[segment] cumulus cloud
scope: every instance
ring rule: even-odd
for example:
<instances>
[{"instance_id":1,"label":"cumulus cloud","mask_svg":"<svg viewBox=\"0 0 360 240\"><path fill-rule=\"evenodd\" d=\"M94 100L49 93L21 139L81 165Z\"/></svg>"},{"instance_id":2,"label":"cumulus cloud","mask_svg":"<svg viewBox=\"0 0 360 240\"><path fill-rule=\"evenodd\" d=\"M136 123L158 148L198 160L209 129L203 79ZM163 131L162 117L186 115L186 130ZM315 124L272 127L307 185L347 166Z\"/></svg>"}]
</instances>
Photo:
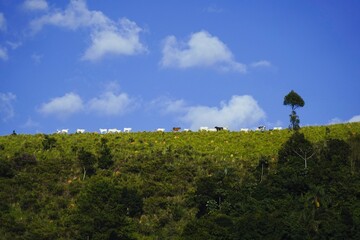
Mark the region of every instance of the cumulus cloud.
<instances>
[{"instance_id":1,"label":"cumulus cloud","mask_svg":"<svg viewBox=\"0 0 360 240\"><path fill-rule=\"evenodd\" d=\"M102 30L93 32L91 37L92 39L92 45L88 48L83 56L82 60L92 60L90 61L101 59L104 55L108 54L127 55L132 55L140 53L146 51L146 48L140 43L139 34L142 30L135 23L125 18L120 20L118 28Z\"/></svg>"},{"instance_id":2,"label":"cumulus cloud","mask_svg":"<svg viewBox=\"0 0 360 240\"><path fill-rule=\"evenodd\" d=\"M137 107L138 105L135 99L131 98L127 93L123 92L119 92L120 86L115 82L109 82L105 87L103 93L98 96L94 97L87 101L83 101L80 96L72 92L68 93L61 97L52 98L49 102L41 104L43 105L37 110L44 115L51 115L56 117L60 119L65 119L72 115L77 113L82 112L86 114L90 114L95 113L99 115L110 116L114 116L121 115Z\"/></svg>"},{"instance_id":3,"label":"cumulus cloud","mask_svg":"<svg viewBox=\"0 0 360 240\"><path fill-rule=\"evenodd\" d=\"M43 10L47 10L48 9L48 5L46 1L47 0L25 0L23 4L23 8L26 10L33 11Z\"/></svg>"},{"instance_id":4,"label":"cumulus cloud","mask_svg":"<svg viewBox=\"0 0 360 240\"><path fill-rule=\"evenodd\" d=\"M108 54L125 55L132 55L141 53L146 51L146 47L141 43L139 35L142 29L136 25L136 23L124 18L116 22L110 19L100 11L89 10L84 0L71 0L66 9L62 11L54 11L34 20L30 22L30 27L34 33L39 32L45 25L51 25L77 31L78 28L83 28L90 29L91 34L91 44L82 57L83 60L90 60L92 61L100 59Z\"/></svg>"},{"instance_id":5,"label":"cumulus cloud","mask_svg":"<svg viewBox=\"0 0 360 240\"><path fill-rule=\"evenodd\" d=\"M111 91L107 91L98 97L96 97L90 100L88 104L89 111L95 112L100 115L113 116L117 115L121 115L128 111L132 106L134 104L135 104L133 100L125 93L121 93L117 94Z\"/></svg>"},{"instance_id":6,"label":"cumulus cloud","mask_svg":"<svg viewBox=\"0 0 360 240\"><path fill-rule=\"evenodd\" d=\"M30 27L34 33L40 31L44 26L49 25L75 30L82 27L89 27L100 28L110 26L112 21L105 16L102 12L98 11L89 11L86 4L85 0L71 0L69 4L66 9L62 11L58 10L49 13L39 18L35 19L30 22Z\"/></svg>"},{"instance_id":7,"label":"cumulus cloud","mask_svg":"<svg viewBox=\"0 0 360 240\"><path fill-rule=\"evenodd\" d=\"M0 59L6 61L8 58L7 49L6 48L2 48L0 45Z\"/></svg>"},{"instance_id":8,"label":"cumulus cloud","mask_svg":"<svg viewBox=\"0 0 360 240\"><path fill-rule=\"evenodd\" d=\"M13 103L16 99L16 95L15 95L12 93L0 93L0 115L3 122L6 122L14 116L15 112L14 113Z\"/></svg>"},{"instance_id":9,"label":"cumulus cloud","mask_svg":"<svg viewBox=\"0 0 360 240\"><path fill-rule=\"evenodd\" d=\"M0 30L2 31L6 31L6 20L3 13L0 12Z\"/></svg>"},{"instance_id":10,"label":"cumulus cloud","mask_svg":"<svg viewBox=\"0 0 360 240\"><path fill-rule=\"evenodd\" d=\"M163 56L160 64L164 67L172 67L186 69L184 68L199 67L212 67L224 71L235 71L245 73L246 71L246 65L235 61L232 53L225 44L216 37L205 31L201 31L191 35L187 43L179 42L178 41L175 36L169 36L164 40L163 51L162 49Z\"/></svg>"},{"instance_id":11,"label":"cumulus cloud","mask_svg":"<svg viewBox=\"0 0 360 240\"><path fill-rule=\"evenodd\" d=\"M238 129L242 127L250 127L257 123L265 118L265 113L252 96L247 95L241 96L235 95L227 102L221 102L220 107L198 106L186 106L184 100L170 100L162 101L160 105L159 105L164 113L178 113L180 120L187 124L189 124L191 129L196 130L203 126L213 127L214 126L226 126L232 129Z\"/></svg>"},{"instance_id":12,"label":"cumulus cloud","mask_svg":"<svg viewBox=\"0 0 360 240\"><path fill-rule=\"evenodd\" d=\"M65 119L70 116L74 114L83 110L84 108L83 102L80 96L74 93L70 92L61 97L52 98L49 102L42 104L42 106L37 110L41 113L45 115L53 115L61 119Z\"/></svg>"}]
</instances>

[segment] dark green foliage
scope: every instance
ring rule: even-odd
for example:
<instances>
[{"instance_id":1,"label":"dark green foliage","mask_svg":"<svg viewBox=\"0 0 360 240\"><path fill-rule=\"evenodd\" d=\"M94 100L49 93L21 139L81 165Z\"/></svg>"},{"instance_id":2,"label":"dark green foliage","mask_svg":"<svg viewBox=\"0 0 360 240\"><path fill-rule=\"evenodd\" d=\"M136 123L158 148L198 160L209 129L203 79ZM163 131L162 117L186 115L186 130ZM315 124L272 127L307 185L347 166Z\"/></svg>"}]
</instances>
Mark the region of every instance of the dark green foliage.
<instances>
[{"instance_id":1,"label":"dark green foliage","mask_svg":"<svg viewBox=\"0 0 360 240\"><path fill-rule=\"evenodd\" d=\"M85 179L86 175L86 174L91 175L95 174L96 169L95 168L96 159L95 155L90 152L87 151L83 148L81 148L78 152L78 160L81 167L83 171L83 179Z\"/></svg>"},{"instance_id":2,"label":"dark green foliage","mask_svg":"<svg viewBox=\"0 0 360 240\"><path fill-rule=\"evenodd\" d=\"M0 159L0 177L6 178L10 178L14 176L14 171L11 164L8 161Z\"/></svg>"},{"instance_id":3,"label":"dark green foliage","mask_svg":"<svg viewBox=\"0 0 360 240\"><path fill-rule=\"evenodd\" d=\"M129 189L126 187L122 189L121 188L121 193L120 193L122 201L122 203L126 208L126 215L132 217L140 217L143 212L143 202L142 198L139 194L135 189Z\"/></svg>"},{"instance_id":4,"label":"dark green foliage","mask_svg":"<svg viewBox=\"0 0 360 240\"><path fill-rule=\"evenodd\" d=\"M294 132L291 137L287 140L283 146L279 151L278 157L279 161L280 164L287 163L292 164L296 164L293 162L305 161L304 159L308 160L308 159L313 157L315 152L313 145L310 141L306 139L304 133Z\"/></svg>"},{"instance_id":5,"label":"dark green foliage","mask_svg":"<svg viewBox=\"0 0 360 240\"><path fill-rule=\"evenodd\" d=\"M50 150L56 146L56 139L54 137L50 137L50 136L45 134L44 136L44 140L42 141L43 149L44 150Z\"/></svg>"},{"instance_id":6,"label":"dark green foliage","mask_svg":"<svg viewBox=\"0 0 360 240\"><path fill-rule=\"evenodd\" d=\"M28 166L32 166L37 164L37 160L35 155L27 153L16 153L13 159L13 162L15 169L20 170Z\"/></svg>"},{"instance_id":7,"label":"dark green foliage","mask_svg":"<svg viewBox=\"0 0 360 240\"><path fill-rule=\"evenodd\" d=\"M350 159L350 161L351 171L353 175L355 172L360 170L360 134L357 134L351 137L350 138L348 142L351 150Z\"/></svg>"},{"instance_id":8,"label":"dark green foliage","mask_svg":"<svg viewBox=\"0 0 360 240\"><path fill-rule=\"evenodd\" d=\"M300 128L300 120L295 110L296 109L299 107L303 107L305 104L304 100L301 98L302 97L292 90L291 92L284 97L284 101L283 104L291 106L292 112L291 110L290 119L290 124L289 128L295 130L299 130Z\"/></svg>"},{"instance_id":9,"label":"dark green foliage","mask_svg":"<svg viewBox=\"0 0 360 240\"><path fill-rule=\"evenodd\" d=\"M353 123L320 127L305 127L297 131L232 132L152 133L147 132L102 135L89 133L85 134L51 135L46 138L43 134L8 136L0 136L0 239L225 239L360 239L360 168L359 163L360 123ZM43 145L49 138L55 140L56 144Z\"/></svg>"},{"instance_id":10,"label":"dark green foliage","mask_svg":"<svg viewBox=\"0 0 360 240\"><path fill-rule=\"evenodd\" d=\"M126 218L127 211L125 203L123 200L122 191L111 179L105 178L92 178L78 196L76 201L77 207L73 216L73 223L75 226L76 231L74 234L74 239L96 239L100 240L105 239L133 239L130 235L130 224Z\"/></svg>"},{"instance_id":11,"label":"dark green foliage","mask_svg":"<svg viewBox=\"0 0 360 240\"><path fill-rule=\"evenodd\" d=\"M291 90L284 98L284 100L283 104L286 105L290 105L292 109L292 111L299 107L303 107L305 104L304 100L302 99L300 95L298 95L295 91Z\"/></svg>"},{"instance_id":12,"label":"dark green foliage","mask_svg":"<svg viewBox=\"0 0 360 240\"><path fill-rule=\"evenodd\" d=\"M102 169L107 169L111 167L114 164L113 157L111 153L111 149L108 147L107 143L107 139L103 138L101 140L100 152L100 156L98 160L98 167Z\"/></svg>"}]
</instances>

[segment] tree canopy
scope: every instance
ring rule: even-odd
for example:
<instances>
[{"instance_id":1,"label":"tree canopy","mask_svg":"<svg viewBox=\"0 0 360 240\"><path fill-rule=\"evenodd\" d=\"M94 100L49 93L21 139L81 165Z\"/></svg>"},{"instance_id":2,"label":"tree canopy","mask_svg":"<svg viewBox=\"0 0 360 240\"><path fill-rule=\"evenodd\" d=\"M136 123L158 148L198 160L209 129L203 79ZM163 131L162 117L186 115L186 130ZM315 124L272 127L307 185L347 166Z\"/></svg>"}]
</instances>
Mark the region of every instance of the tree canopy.
<instances>
[{"instance_id":1,"label":"tree canopy","mask_svg":"<svg viewBox=\"0 0 360 240\"><path fill-rule=\"evenodd\" d=\"M292 89L284 98L284 105L290 105L293 112L296 108L300 107L302 107L306 104L305 103L301 96L294 91Z\"/></svg>"},{"instance_id":2,"label":"tree canopy","mask_svg":"<svg viewBox=\"0 0 360 240\"><path fill-rule=\"evenodd\" d=\"M289 127L291 129L296 130L300 129L300 121L299 117L296 113L295 109L299 107L303 107L305 104L305 103L301 96L296 93L295 91L291 90L290 93L285 96L283 104L286 105L290 105L292 109L290 116L290 123L291 123Z\"/></svg>"}]
</instances>

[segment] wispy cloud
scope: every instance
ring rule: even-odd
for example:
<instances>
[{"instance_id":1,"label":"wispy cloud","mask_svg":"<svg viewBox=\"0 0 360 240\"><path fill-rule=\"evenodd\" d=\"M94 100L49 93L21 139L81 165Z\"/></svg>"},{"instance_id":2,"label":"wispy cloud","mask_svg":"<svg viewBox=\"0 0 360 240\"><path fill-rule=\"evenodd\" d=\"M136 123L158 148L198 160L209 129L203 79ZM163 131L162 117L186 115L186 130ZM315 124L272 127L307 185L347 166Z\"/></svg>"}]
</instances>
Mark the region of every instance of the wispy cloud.
<instances>
[{"instance_id":1,"label":"wispy cloud","mask_svg":"<svg viewBox=\"0 0 360 240\"><path fill-rule=\"evenodd\" d=\"M187 42L178 42L175 36L169 36L164 40L163 51L162 49L163 56L160 64L164 67L182 68L182 69L194 67L210 67L224 71L234 71L244 73L246 72L246 65L235 61L232 53L224 43L218 38L205 31L201 31L191 35Z\"/></svg>"},{"instance_id":2,"label":"wispy cloud","mask_svg":"<svg viewBox=\"0 0 360 240\"><path fill-rule=\"evenodd\" d=\"M247 95L241 96L235 95L227 102L221 102L219 107L213 106L187 106L183 100L172 100L162 101L161 106L162 111L170 114L177 113L180 120L186 124L189 124L191 129L196 130L202 126L212 127L217 125L220 126L226 126L234 129L238 129L242 127L250 127L265 119L265 113L252 96Z\"/></svg>"},{"instance_id":3,"label":"wispy cloud","mask_svg":"<svg viewBox=\"0 0 360 240\"><path fill-rule=\"evenodd\" d=\"M0 59L6 61L8 58L7 49L0 46Z\"/></svg>"},{"instance_id":4,"label":"wispy cloud","mask_svg":"<svg viewBox=\"0 0 360 240\"><path fill-rule=\"evenodd\" d=\"M18 42L6 41L6 44L10 46L10 48L14 50L21 46L22 44L22 42Z\"/></svg>"},{"instance_id":5,"label":"wispy cloud","mask_svg":"<svg viewBox=\"0 0 360 240\"><path fill-rule=\"evenodd\" d=\"M70 92L61 97L52 98L49 102L42 104L42 106L37 110L41 113L45 115L52 115L57 117L60 119L65 119L74 114L79 112L83 110L84 108L83 102L80 96L74 93Z\"/></svg>"},{"instance_id":6,"label":"wispy cloud","mask_svg":"<svg viewBox=\"0 0 360 240\"><path fill-rule=\"evenodd\" d=\"M16 95L13 95L15 94L8 92L10 93L0 93L0 115L3 122L6 122L14 116L15 112L14 113L13 103L16 99Z\"/></svg>"},{"instance_id":7,"label":"wispy cloud","mask_svg":"<svg viewBox=\"0 0 360 240\"><path fill-rule=\"evenodd\" d=\"M32 119L31 117L28 117L27 121L20 127L25 128L36 128L40 127L40 124Z\"/></svg>"},{"instance_id":8,"label":"wispy cloud","mask_svg":"<svg viewBox=\"0 0 360 240\"><path fill-rule=\"evenodd\" d=\"M35 53L34 52L31 56L32 61L36 64L40 64L42 60L43 56L43 55Z\"/></svg>"},{"instance_id":9,"label":"wispy cloud","mask_svg":"<svg viewBox=\"0 0 360 240\"><path fill-rule=\"evenodd\" d=\"M204 8L204 11L210 13L222 13L224 10L220 7L216 5L212 4L214 5L209 5L208 7Z\"/></svg>"},{"instance_id":10,"label":"wispy cloud","mask_svg":"<svg viewBox=\"0 0 360 240\"><path fill-rule=\"evenodd\" d=\"M266 60L262 60L260 61L255 62L249 65L252 67L255 68L262 68L270 67L272 66L270 62Z\"/></svg>"},{"instance_id":11,"label":"wispy cloud","mask_svg":"<svg viewBox=\"0 0 360 240\"><path fill-rule=\"evenodd\" d=\"M146 48L140 41L139 33L143 30L135 24L136 23L124 18L121 19L117 22L113 21L100 11L89 10L84 0L71 0L66 9L62 11L56 10L30 22L30 27L33 33L40 31L45 25L51 25L77 31L78 28L85 28L90 29L91 44L85 52L81 59L91 61L98 60L109 54L114 55L133 55L146 52Z\"/></svg>"},{"instance_id":12,"label":"wispy cloud","mask_svg":"<svg viewBox=\"0 0 360 240\"><path fill-rule=\"evenodd\" d=\"M32 11L47 10L48 8L48 4L46 0L25 0L22 6L25 10Z\"/></svg>"},{"instance_id":13,"label":"wispy cloud","mask_svg":"<svg viewBox=\"0 0 360 240\"><path fill-rule=\"evenodd\" d=\"M152 100L148 106L149 109L152 110L157 109L158 111L159 109L161 114L174 114L185 113L188 109L188 107L185 101L185 100L182 99L174 100L167 97L159 97L159 98Z\"/></svg>"},{"instance_id":14,"label":"wispy cloud","mask_svg":"<svg viewBox=\"0 0 360 240\"><path fill-rule=\"evenodd\" d=\"M4 14L0 12L0 30L2 31L6 31L7 26L6 21Z\"/></svg>"}]
</instances>

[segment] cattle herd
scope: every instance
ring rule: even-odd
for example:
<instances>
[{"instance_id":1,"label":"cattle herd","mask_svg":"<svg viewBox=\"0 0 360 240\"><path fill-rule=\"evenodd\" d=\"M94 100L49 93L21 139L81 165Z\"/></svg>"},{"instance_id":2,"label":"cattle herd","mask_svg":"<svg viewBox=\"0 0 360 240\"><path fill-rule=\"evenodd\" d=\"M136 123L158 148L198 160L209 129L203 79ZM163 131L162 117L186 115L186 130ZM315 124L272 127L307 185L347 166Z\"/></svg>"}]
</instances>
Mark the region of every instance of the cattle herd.
<instances>
[{"instance_id":1,"label":"cattle herd","mask_svg":"<svg viewBox=\"0 0 360 240\"><path fill-rule=\"evenodd\" d=\"M115 128L105 129L107 128L100 128L99 131L100 134L115 133L122 133L120 132L128 133L132 131L132 128L127 127L122 130ZM222 127L216 126L214 128L204 127L200 127L199 130L201 132L213 132L224 131L228 131L230 130L226 127ZM62 134L67 134L69 133L69 129L60 129L62 130L57 130L57 132L55 133ZM262 131L260 132L266 131L266 127L262 125L256 128L255 131ZM173 127L171 132L180 132L182 127ZM247 132L252 131L251 129L247 128L241 128L240 131L243 132ZM77 129L75 133L86 133L85 129ZM165 132L165 128L158 128L154 131L159 132ZM270 131L275 130L280 130L283 128L281 127L274 127L273 129L269 129ZM186 132L190 132L192 130L188 129L184 129L181 131Z\"/></svg>"}]
</instances>

